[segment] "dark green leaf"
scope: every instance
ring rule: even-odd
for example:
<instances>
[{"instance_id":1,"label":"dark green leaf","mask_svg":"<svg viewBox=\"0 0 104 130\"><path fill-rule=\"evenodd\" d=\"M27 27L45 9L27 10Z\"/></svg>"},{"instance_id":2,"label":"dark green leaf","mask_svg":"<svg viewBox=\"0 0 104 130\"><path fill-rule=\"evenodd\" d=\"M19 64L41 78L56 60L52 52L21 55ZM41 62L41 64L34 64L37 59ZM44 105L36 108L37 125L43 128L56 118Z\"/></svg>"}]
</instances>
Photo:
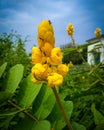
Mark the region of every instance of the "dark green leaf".
<instances>
[{"instance_id":1,"label":"dark green leaf","mask_svg":"<svg viewBox=\"0 0 104 130\"><path fill-rule=\"evenodd\" d=\"M98 124L94 130L104 130L104 124L100 124L99 126Z\"/></svg>"},{"instance_id":2,"label":"dark green leaf","mask_svg":"<svg viewBox=\"0 0 104 130\"><path fill-rule=\"evenodd\" d=\"M49 122L50 121L44 120L36 122L35 121L30 119L31 118L24 118L17 126L15 129L16 130L50 130L51 126Z\"/></svg>"},{"instance_id":3,"label":"dark green leaf","mask_svg":"<svg viewBox=\"0 0 104 130\"><path fill-rule=\"evenodd\" d=\"M12 95L11 93L3 91L1 91L0 94L0 104L4 102L9 99Z\"/></svg>"}]
</instances>

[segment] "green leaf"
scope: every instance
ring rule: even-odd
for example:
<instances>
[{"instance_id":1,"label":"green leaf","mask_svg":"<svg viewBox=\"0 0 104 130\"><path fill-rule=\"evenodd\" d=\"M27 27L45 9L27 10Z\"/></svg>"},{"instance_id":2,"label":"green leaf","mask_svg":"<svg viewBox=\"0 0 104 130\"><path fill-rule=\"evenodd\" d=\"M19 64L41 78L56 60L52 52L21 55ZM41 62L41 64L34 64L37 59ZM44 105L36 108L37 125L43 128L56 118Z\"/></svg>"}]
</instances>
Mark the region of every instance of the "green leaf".
<instances>
[{"instance_id":1,"label":"green leaf","mask_svg":"<svg viewBox=\"0 0 104 130\"><path fill-rule=\"evenodd\" d=\"M33 109L32 107L33 111L32 109L34 115L39 119L45 119L51 112L55 104L55 100L56 102L54 94L51 88L50 88L45 85L43 85L40 92L35 100L33 104Z\"/></svg>"},{"instance_id":2,"label":"green leaf","mask_svg":"<svg viewBox=\"0 0 104 130\"><path fill-rule=\"evenodd\" d=\"M33 103L32 107L32 111L33 115L37 112L35 111L38 111L39 106L40 107L43 100L46 89L46 86L45 88L43 83L42 86L36 98ZM41 96L40 97L40 95L41 95Z\"/></svg>"},{"instance_id":3,"label":"green leaf","mask_svg":"<svg viewBox=\"0 0 104 130\"><path fill-rule=\"evenodd\" d=\"M59 104L58 106L57 101L51 113L48 118L49 118L50 122L51 122L54 129L56 130L60 130L65 127L66 123L65 119L64 119L59 107ZM62 103L64 107L66 113L69 119L70 119L73 109L73 102L71 101L62 101Z\"/></svg>"},{"instance_id":4,"label":"green leaf","mask_svg":"<svg viewBox=\"0 0 104 130\"><path fill-rule=\"evenodd\" d=\"M15 129L16 130L50 130L51 128L50 122L46 120L43 120L36 122L35 121L30 119L30 118L27 117L23 119L18 125Z\"/></svg>"},{"instance_id":5,"label":"green leaf","mask_svg":"<svg viewBox=\"0 0 104 130\"><path fill-rule=\"evenodd\" d=\"M4 102L12 96L12 94L8 92L2 91L0 93L0 104Z\"/></svg>"},{"instance_id":6,"label":"green leaf","mask_svg":"<svg viewBox=\"0 0 104 130\"><path fill-rule=\"evenodd\" d=\"M8 63L4 63L4 64L0 66L0 79L2 75L6 68L7 64Z\"/></svg>"},{"instance_id":7,"label":"green leaf","mask_svg":"<svg viewBox=\"0 0 104 130\"><path fill-rule=\"evenodd\" d=\"M31 75L29 75L26 79L25 78L21 84L20 89L18 96L18 104L23 107L27 108L31 105L32 105L33 100L35 99L39 92L41 88L41 85L43 84L34 84L31 80Z\"/></svg>"},{"instance_id":8,"label":"green leaf","mask_svg":"<svg viewBox=\"0 0 104 130\"><path fill-rule=\"evenodd\" d=\"M23 76L23 72L24 68L22 64L18 64L14 66L9 70L9 71L6 83L6 86L5 91L7 92L14 93L18 86Z\"/></svg>"},{"instance_id":9,"label":"green leaf","mask_svg":"<svg viewBox=\"0 0 104 130\"><path fill-rule=\"evenodd\" d=\"M50 130L51 128L51 126L49 122L45 120L41 120L43 121L39 121L36 125L34 129L31 130Z\"/></svg>"},{"instance_id":10,"label":"green leaf","mask_svg":"<svg viewBox=\"0 0 104 130\"><path fill-rule=\"evenodd\" d=\"M93 113L94 117L94 120L96 125L103 124L104 124L104 116L95 108L95 104L92 104L91 109Z\"/></svg>"},{"instance_id":11,"label":"green leaf","mask_svg":"<svg viewBox=\"0 0 104 130\"><path fill-rule=\"evenodd\" d=\"M73 130L86 130L86 127L78 123L74 122L72 124Z\"/></svg>"}]
</instances>

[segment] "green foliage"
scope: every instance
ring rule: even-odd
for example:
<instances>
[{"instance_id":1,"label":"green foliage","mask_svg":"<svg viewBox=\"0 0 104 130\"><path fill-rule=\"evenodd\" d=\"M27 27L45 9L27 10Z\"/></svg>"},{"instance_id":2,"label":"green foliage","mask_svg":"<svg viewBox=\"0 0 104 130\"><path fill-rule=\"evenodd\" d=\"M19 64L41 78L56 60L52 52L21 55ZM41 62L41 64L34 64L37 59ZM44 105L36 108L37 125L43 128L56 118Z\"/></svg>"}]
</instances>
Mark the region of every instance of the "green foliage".
<instances>
[{"instance_id":1,"label":"green foliage","mask_svg":"<svg viewBox=\"0 0 104 130\"><path fill-rule=\"evenodd\" d=\"M6 79L7 79L5 82L5 87L4 85L5 89L5 92L14 93L17 88L19 83L21 80L23 76L23 69L24 69L23 65L19 64L16 65L11 68L10 69L9 71Z\"/></svg>"},{"instance_id":2,"label":"green foliage","mask_svg":"<svg viewBox=\"0 0 104 130\"><path fill-rule=\"evenodd\" d=\"M0 36L0 65L1 65L6 62L7 62L8 66L7 65L7 70L8 70L13 66L17 64L23 64L24 66L24 75L25 77L28 73L29 74L31 66L30 62L30 58L29 54L27 54L25 47L25 42L26 44L27 40L28 39L22 40L20 35L13 33L8 34L6 33L2 33Z\"/></svg>"},{"instance_id":3,"label":"green foliage","mask_svg":"<svg viewBox=\"0 0 104 130\"><path fill-rule=\"evenodd\" d=\"M73 61L71 62L75 65L76 63L76 65L81 64L83 63L83 59L82 59L81 55L83 55L83 57L85 60L86 62L87 58L87 44L86 46L80 45L81 46L77 46L77 48L72 46L70 46L67 48L63 47L62 50L64 55L63 59L63 63L69 63L69 61Z\"/></svg>"},{"instance_id":4,"label":"green foliage","mask_svg":"<svg viewBox=\"0 0 104 130\"><path fill-rule=\"evenodd\" d=\"M36 123L38 124L36 125L34 130L42 130L42 129L46 130L50 130L51 126L49 122L45 120L42 121L38 122L40 123Z\"/></svg>"},{"instance_id":5,"label":"green foliage","mask_svg":"<svg viewBox=\"0 0 104 130\"><path fill-rule=\"evenodd\" d=\"M74 130L86 130L86 128L82 125L75 122L73 122L72 125Z\"/></svg>"},{"instance_id":6,"label":"green foliage","mask_svg":"<svg viewBox=\"0 0 104 130\"><path fill-rule=\"evenodd\" d=\"M91 109L94 116L94 121L96 125L96 126L95 130L103 130L104 128L104 116L95 108L95 104L92 104Z\"/></svg>"},{"instance_id":7,"label":"green foliage","mask_svg":"<svg viewBox=\"0 0 104 130\"><path fill-rule=\"evenodd\" d=\"M95 104L92 104L91 109L93 113L94 117L95 124L97 125L104 124L104 117L97 109L96 111Z\"/></svg>"},{"instance_id":8,"label":"green foliage","mask_svg":"<svg viewBox=\"0 0 104 130\"><path fill-rule=\"evenodd\" d=\"M1 78L3 79L3 72L4 73L7 75L4 77L5 79L5 83L3 82L2 84L6 86L5 89L4 88L2 89L3 91L0 92L0 117L1 120L0 125L0 129L10 129L14 128L18 130L24 129L27 130L32 129L36 130L43 129L49 130L51 129L51 125L56 129L61 129L65 127L66 125L66 123L63 118L58 105L57 105L55 97L51 88L47 87L45 84L41 85L43 84L36 85L32 83L31 79L31 75L28 75L25 79L23 76L23 68L24 68L22 64L17 64L9 69L8 73L6 73L5 73L4 68L3 65L1 66L2 70L2 74ZM61 95L62 99L62 102L65 108L65 110L69 118L70 118L72 113L73 107L73 103L70 101L64 101L64 99L65 95ZM21 113L22 112L26 115L21 115ZM6 122L6 126L5 124ZM61 122L61 126L60 124Z\"/></svg>"},{"instance_id":9,"label":"green foliage","mask_svg":"<svg viewBox=\"0 0 104 130\"><path fill-rule=\"evenodd\" d=\"M18 103L21 107L26 108L30 107L32 103L38 94L40 90L42 85L41 84L37 85L36 83L35 85L31 82L30 78L31 80L31 76L30 74L27 78L22 81L20 89L18 96Z\"/></svg>"},{"instance_id":10,"label":"green foliage","mask_svg":"<svg viewBox=\"0 0 104 130\"><path fill-rule=\"evenodd\" d=\"M11 116L16 114L20 112L20 110L14 110L10 111L11 110L4 112L0 113L0 117L5 116Z\"/></svg>"},{"instance_id":11,"label":"green foliage","mask_svg":"<svg viewBox=\"0 0 104 130\"><path fill-rule=\"evenodd\" d=\"M29 55L26 52L24 48L24 41L18 35L12 34L2 34L0 37L0 95L0 129L3 130L61 130L68 130L67 124L63 118L62 114L59 107L57 103L52 89L48 87L44 84L33 84L31 80L30 68L31 68ZM84 62L84 65L74 65L69 71L65 78L63 83L57 90L58 93L66 113L71 123L74 130L103 130L104 128L104 70L104 64L98 64L94 66L90 66L85 62L83 60L82 56L84 55L80 50L87 47L86 45L78 47L78 54L81 59L80 63ZM77 55L74 58L72 54L76 52L75 48L64 48L63 52L65 56L70 54L71 57L65 58L68 62L72 60L76 61ZM79 64L79 58L77 63Z\"/></svg>"},{"instance_id":12,"label":"green foliage","mask_svg":"<svg viewBox=\"0 0 104 130\"><path fill-rule=\"evenodd\" d=\"M5 70L5 69L7 65L7 63L5 63L1 66L0 67L0 79L2 75Z\"/></svg>"},{"instance_id":13,"label":"green foliage","mask_svg":"<svg viewBox=\"0 0 104 130\"><path fill-rule=\"evenodd\" d=\"M15 130L43 130L41 129L46 130L50 130L51 126L49 121L45 120L40 120L42 121L35 122L29 118L25 118L18 124L19 125L15 127Z\"/></svg>"},{"instance_id":14,"label":"green foliage","mask_svg":"<svg viewBox=\"0 0 104 130\"><path fill-rule=\"evenodd\" d=\"M45 119L51 112L55 104L55 97L51 88L50 88L45 85L43 85L39 94L35 100L34 99L33 108L33 115L34 115L39 119Z\"/></svg>"},{"instance_id":15,"label":"green foliage","mask_svg":"<svg viewBox=\"0 0 104 130\"><path fill-rule=\"evenodd\" d=\"M54 130L62 130L66 125L66 123L63 117L61 111L60 113L60 109L57 103L56 103L53 109L51 115L50 113L49 119L52 123L52 127L56 129ZM62 103L66 112L67 115L70 119L73 109L73 103L70 101L64 101L63 99Z\"/></svg>"},{"instance_id":16,"label":"green foliage","mask_svg":"<svg viewBox=\"0 0 104 130\"><path fill-rule=\"evenodd\" d=\"M89 130L91 129L95 129L96 127L95 118L93 115L97 114L96 117L100 123L101 122L103 121L97 111L93 108L93 112L91 107L93 103L96 105L97 110L101 112L101 115L104 115L104 95L104 79L103 81L104 75L104 67L100 62L99 64L95 66L91 66L84 64L85 65L76 66L72 67L67 75L64 80L62 87L60 88L60 92L62 93L66 93L65 101L69 100L73 101L74 107L74 109L72 115L72 123L73 121L83 125Z\"/></svg>"},{"instance_id":17,"label":"green foliage","mask_svg":"<svg viewBox=\"0 0 104 130\"><path fill-rule=\"evenodd\" d=\"M6 99L9 99L12 95L10 92L0 91L0 104L1 104L6 101L8 100Z\"/></svg>"}]
</instances>

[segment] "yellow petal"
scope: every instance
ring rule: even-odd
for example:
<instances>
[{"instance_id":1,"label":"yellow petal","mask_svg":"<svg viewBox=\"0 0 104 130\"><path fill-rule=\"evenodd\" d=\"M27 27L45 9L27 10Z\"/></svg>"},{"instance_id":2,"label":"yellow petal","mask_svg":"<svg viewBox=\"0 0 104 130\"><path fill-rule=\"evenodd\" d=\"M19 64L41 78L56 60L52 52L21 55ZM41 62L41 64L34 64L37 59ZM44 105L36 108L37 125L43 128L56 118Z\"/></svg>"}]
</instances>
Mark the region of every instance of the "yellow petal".
<instances>
[{"instance_id":1,"label":"yellow petal","mask_svg":"<svg viewBox=\"0 0 104 130\"><path fill-rule=\"evenodd\" d=\"M63 76L57 73L53 73L52 75L48 76L47 80L48 82L48 86L51 87L60 86L63 82Z\"/></svg>"},{"instance_id":2,"label":"yellow petal","mask_svg":"<svg viewBox=\"0 0 104 130\"><path fill-rule=\"evenodd\" d=\"M53 48L51 52L51 56L52 64L56 65L61 63L63 56L60 48Z\"/></svg>"},{"instance_id":3,"label":"yellow petal","mask_svg":"<svg viewBox=\"0 0 104 130\"><path fill-rule=\"evenodd\" d=\"M63 76L64 76L68 73L69 69L67 65L63 64L59 64L57 70L57 72Z\"/></svg>"},{"instance_id":4,"label":"yellow petal","mask_svg":"<svg viewBox=\"0 0 104 130\"><path fill-rule=\"evenodd\" d=\"M32 62L33 64L40 63L41 63L42 58L42 54L39 48L35 47L33 47L32 50Z\"/></svg>"}]
</instances>

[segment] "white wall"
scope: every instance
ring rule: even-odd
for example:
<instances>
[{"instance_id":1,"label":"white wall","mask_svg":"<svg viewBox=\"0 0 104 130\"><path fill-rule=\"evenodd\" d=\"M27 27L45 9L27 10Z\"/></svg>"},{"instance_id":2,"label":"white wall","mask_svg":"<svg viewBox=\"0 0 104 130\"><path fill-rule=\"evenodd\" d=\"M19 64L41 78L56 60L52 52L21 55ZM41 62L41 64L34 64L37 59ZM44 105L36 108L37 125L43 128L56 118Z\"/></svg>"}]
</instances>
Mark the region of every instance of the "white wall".
<instances>
[{"instance_id":1,"label":"white wall","mask_svg":"<svg viewBox=\"0 0 104 130\"><path fill-rule=\"evenodd\" d=\"M95 61L93 53L88 53L93 49L94 49L96 45L100 45L102 43L100 42L93 44L88 46L88 51L87 49L88 55L87 56L87 60L90 65L94 65L95 63ZM101 53L100 54L100 62L104 63L104 39L102 40L103 46L99 49Z\"/></svg>"}]
</instances>

